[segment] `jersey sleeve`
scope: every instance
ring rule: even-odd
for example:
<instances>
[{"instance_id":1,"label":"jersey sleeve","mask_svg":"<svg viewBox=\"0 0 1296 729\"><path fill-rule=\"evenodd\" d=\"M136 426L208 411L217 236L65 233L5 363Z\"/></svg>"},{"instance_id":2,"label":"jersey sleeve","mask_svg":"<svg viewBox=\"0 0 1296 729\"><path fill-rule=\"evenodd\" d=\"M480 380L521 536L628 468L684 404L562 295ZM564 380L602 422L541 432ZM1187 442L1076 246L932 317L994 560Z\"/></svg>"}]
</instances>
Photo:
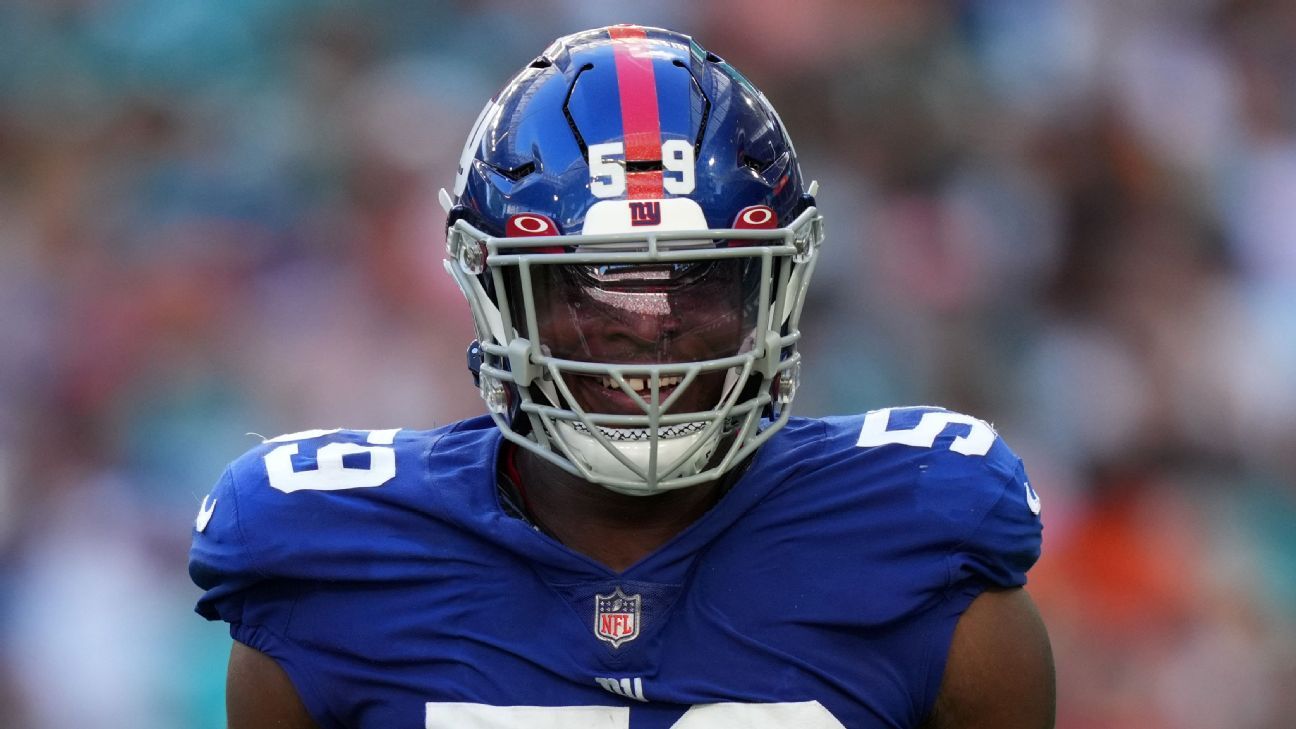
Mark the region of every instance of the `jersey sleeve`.
<instances>
[{"instance_id":1,"label":"jersey sleeve","mask_svg":"<svg viewBox=\"0 0 1296 729\"><path fill-rule=\"evenodd\" d=\"M951 584L1001 588L1016 587L1026 584L1028 571L1041 555L1042 524L1039 514L1039 499L1030 485L1021 461L999 440L995 446L1005 451L1000 457L1007 461L1008 470L1006 475L995 469L979 480L966 482L964 486L974 491L977 502L968 509L960 530L963 534L950 552L948 558Z\"/></svg>"},{"instance_id":2,"label":"jersey sleeve","mask_svg":"<svg viewBox=\"0 0 1296 729\"><path fill-rule=\"evenodd\" d=\"M865 637L868 647L855 649L852 660L870 660L881 673L897 677L912 708L908 723L916 725L928 716L937 696L955 627L968 606L986 590L1021 586L1040 553L1042 529L1035 494L1029 490L1020 461L989 424L969 416L935 407L889 408L853 416L835 416L799 426L784 437L790 444L760 466L779 466L776 488L752 517L761 520L744 526L768 543L786 544L793 574L811 564L819 585L831 585L831 600L807 600L794 591L782 613L796 611L798 622L848 628L843 634Z\"/></svg>"},{"instance_id":3,"label":"jersey sleeve","mask_svg":"<svg viewBox=\"0 0 1296 729\"><path fill-rule=\"evenodd\" d=\"M854 455L845 460L858 465L873 490L892 490L883 530L896 536L896 554L921 555L923 564L932 565L931 558L943 560L944 575L930 575L929 588L941 590L965 587L977 589L1014 587L1025 584L1027 572L1040 556L1042 529L1039 498L1030 486L1022 462L988 423L966 415L934 407L909 407L870 412L863 417L842 421L852 439L835 451L850 450Z\"/></svg>"},{"instance_id":4,"label":"jersey sleeve","mask_svg":"<svg viewBox=\"0 0 1296 729\"><path fill-rule=\"evenodd\" d=\"M303 591L321 583L360 582L401 577L392 571L409 562L401 548L419 525L413 505L422 501L421 443L417 433L395 435L396 431L361 431L327 430L292 434L265 441L232 463L206 498L194 528L189 567L191 578L204 592L195 610L206 618L234 623L253 623L273 629L287 619L260 609L261 603L274 607L294 589ZM383 559L399 566L378 574L373 565Z\"/></svg>"},{"instance_id":5,"label":"jersey sleeve","mask_svg":"<svg viewBox=\"0 0 1296 729\"><path fill-rule=\"evenodd\" d=\"M1029 483L1022 461L997 434L984 454L963 455L951 450L960 429L956 427L937 439L915 490L925 510L938 514L932 522L937 533L946 572L940 592L942 598L933 612L926 644L927 676L923 698L917 706L917 715L928 716L939 693L949 649L958 620L971 603L986 590L1015 588L1026 585L1028 572L1041 554L1042 530L1039 498Z\"/></svg>"},{"instance_id":6,"label":"jersey sleeve","mask_svg":"<svg viewBox=\"0 0 1296 729\"><path fill-rule=\"evenodd\" d=\"M231 463L204 500L193 529L188 569L191 579L203 592L194 609L203 617L228 623L231 637L272 657L286 671L308 711L322 727L338 727L329 693L317 689L321 668L309 659L313 636L300 634L301 609L319 590L384 577L370 567L393 542L373 538L381 529L385 506L400 489L386 458L397 458L390 440L375 440L371 431L310 431L264 442ZM411 460L405 460L405 470L416 471ZM413 452L400 455L406 459L414 458ZM387 531L400 533L399 525Z\"/></svg>"},{"instance_id":7,"label":"jersey sleeve","mask_svg":"<svg viewBox=\"0 0 1296 729\"><path fill-rule=\"evenodd\" d=\"M196 608L197 613L210 620L223 620L233 623L242 622L242 607L231 598L256 585L265 576L255 565L239 516L238 496L232 464L223 473L211 491L204 499L195 525L189 558L189 573L191 578L204 592Z\"/></svg>"},{"instance_id":8,"label":"jersey sleeve","mask_svg":"<svg viewBox=\"0 0 1296 729\"><path fill-rule=\"evenodd\" d=\"M261 447L250 452L229 465L205 500L194 527L188 569L193 582L204 591L194 610L205 618L227 622L235 629L242 625L254 625L282 633L286 630L294 596L317 580L329 578L327 560L322 558L328 545L317 538L318 531L311 527L329 516L309 500L278 492L268 485Z\"/></svg>"}]
</instances>

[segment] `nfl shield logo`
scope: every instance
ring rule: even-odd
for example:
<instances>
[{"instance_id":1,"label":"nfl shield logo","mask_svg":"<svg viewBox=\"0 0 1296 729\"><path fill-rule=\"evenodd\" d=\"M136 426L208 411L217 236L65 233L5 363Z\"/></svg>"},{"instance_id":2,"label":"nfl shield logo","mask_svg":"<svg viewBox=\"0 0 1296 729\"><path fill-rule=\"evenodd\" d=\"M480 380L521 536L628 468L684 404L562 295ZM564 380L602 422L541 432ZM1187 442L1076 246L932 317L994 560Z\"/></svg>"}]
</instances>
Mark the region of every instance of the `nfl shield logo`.
<instances>
[{"instance_id":1,"label":"nfl shield logo","mask_svg":"<svg viewBox=\"0 0 1296 729\"><path fill-rule=\"evenodd\" d=\"M597 594L595 597L596 603L594 632L598 638L609 643L615 648L626 642L633 640L639 636L642 599L640 594L625 595L619 586L609 595Z\"/></svg>"}]
</instances>

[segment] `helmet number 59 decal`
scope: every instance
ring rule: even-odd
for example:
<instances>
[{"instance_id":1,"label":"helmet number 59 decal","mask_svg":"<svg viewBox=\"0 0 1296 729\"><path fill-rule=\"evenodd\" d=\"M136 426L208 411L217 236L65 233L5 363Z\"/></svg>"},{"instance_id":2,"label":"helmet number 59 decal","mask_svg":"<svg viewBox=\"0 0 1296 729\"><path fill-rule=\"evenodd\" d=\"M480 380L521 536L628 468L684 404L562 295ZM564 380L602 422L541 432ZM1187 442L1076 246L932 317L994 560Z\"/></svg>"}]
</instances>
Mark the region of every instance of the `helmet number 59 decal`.
<instances>
[{"instance_id":1,"label":"helmet number 59 decal","mask_svg":"<svg viewBox=\"0 0 1296 729\"><path fill-rule=\"evenodd\" d=\"M590 145L588 149L588 163L590 174L590 190L596 198L611 198L626 194L626 166L624 142L610 142ZM668 194L683 195L693 192L696 184L695 171L695 154L692 144L682 139L673 139L663 142L661 150L662 187Z\"/></svg>"},{"instance_id":2,"label":"helmet number 59 decal","mask_svg":"<svg viewBox=\"0 0 1296 729\"><path fill-rule=\"evenodd\" d=\"M396 466L395 452L391 445L399 429L368 431L363 444L351 439L366 431L347 431L337 438L314 449L314 467L297 468L292 459L297 455L301 461L310 461L309 454L299 454L301 442L339 434L339 429L300 432L276 437L266 442L289 442L275 448L264 456L270 487L286 493L303 490L328 491L381 486L394 478Z\"/></svg>"}]
</instances>

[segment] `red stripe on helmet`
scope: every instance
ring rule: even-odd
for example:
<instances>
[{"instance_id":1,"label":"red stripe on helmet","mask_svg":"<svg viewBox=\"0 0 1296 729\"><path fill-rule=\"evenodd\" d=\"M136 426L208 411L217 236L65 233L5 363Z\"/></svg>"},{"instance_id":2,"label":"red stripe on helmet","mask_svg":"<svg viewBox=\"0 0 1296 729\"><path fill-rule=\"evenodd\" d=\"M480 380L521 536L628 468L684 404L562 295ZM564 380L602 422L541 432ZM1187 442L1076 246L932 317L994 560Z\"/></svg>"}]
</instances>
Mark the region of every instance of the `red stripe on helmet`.
<instances>
[{"instance_id":1,"label":"red stripe on helmet","mask_svg":"<svg viewBox=\"0 0 1296 729\"><path fill-rule=\"evenodd\" d=\"M630 25L620 25L609 28L609 35L613 40L622 41L613 45L625 144L626 162L660 161L662 144L655 76L652 59L644 40L648 36L642 27ZM658 198L663 196L662 172L658 170L629 172L627 176L627 194L631 199Z\"/></svg>"}]
</instances>

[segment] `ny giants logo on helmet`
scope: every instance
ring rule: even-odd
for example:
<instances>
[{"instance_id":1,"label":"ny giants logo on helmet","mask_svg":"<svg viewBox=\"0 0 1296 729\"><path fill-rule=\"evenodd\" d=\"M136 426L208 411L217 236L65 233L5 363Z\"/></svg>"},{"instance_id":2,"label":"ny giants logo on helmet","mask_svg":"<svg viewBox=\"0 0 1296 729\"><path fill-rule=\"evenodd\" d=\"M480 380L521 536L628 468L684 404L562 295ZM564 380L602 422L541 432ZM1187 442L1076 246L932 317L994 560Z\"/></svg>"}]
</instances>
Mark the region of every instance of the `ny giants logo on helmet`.
<instances>
[{"instance_id":1,"label":"ny giants logo on helmet","mask_svg":"<svg viewBox=\"0 0 1296 729\"><path fill-rule=\"evenodd\" d=\"M662 218L661 203L657 201L632 201L628 203L630 212L630 221L632 226L655 226L661 224Z\"/></svg>"}]
</instances>

